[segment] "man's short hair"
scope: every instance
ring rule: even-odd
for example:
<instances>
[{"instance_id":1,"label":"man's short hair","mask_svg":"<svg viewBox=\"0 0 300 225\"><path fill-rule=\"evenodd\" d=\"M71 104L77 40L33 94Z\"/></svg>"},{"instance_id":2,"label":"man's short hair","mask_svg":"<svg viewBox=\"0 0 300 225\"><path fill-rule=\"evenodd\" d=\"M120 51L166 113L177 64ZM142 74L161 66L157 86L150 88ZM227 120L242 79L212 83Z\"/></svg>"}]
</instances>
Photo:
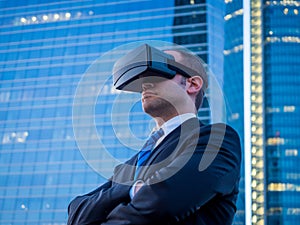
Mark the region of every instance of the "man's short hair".
<instances>
[{"instance_id":1,"label":"man's short hair","mask_svg":"<svg viewBox=\"0 0 300 225\"><path fill-rule=\"evenodd\" d=\"M201 89L197 95L195 101L195 106L197 110L200 108L203 102L204 95L206 90L208 86L208 75L205 68L205 64L202 59L201 59L197 56L185 50L181 49L180 50L176 49L170 49L170 51L174 51L179 53L182 57L181 61L179 63L197 72L197 74L188 74L191 76L199 76L202 78L203 82L202 88Z\"/></svg>"}]
</instances>

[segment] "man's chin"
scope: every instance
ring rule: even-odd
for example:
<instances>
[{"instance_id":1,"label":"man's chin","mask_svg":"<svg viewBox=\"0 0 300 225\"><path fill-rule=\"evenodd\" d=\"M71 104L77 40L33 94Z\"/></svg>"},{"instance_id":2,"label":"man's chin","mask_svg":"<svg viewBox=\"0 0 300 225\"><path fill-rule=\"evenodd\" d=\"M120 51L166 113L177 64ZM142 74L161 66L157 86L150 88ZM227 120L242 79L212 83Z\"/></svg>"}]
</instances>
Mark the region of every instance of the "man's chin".
<instances>
[{"instance_id":1,"label":"man's chin","mask_svg":"<svg viewBox=\"0 0 300 225\"><path fill-rule=\"evenodd\" d=\"M152 110L153 112L153 107L150 105L146 103L143 103L142 107L143 105L143 111L146 113L151 115Z\"/></svg>"},{"instance_id":2,"label":"man's chin","mask_svg":"<svg viewBox=\"0 0 300 225\"><path fill-rule=\"evenodd\" d=\"M161 98L151 97L152 98L147 98L143 99L142 104L142 105L144 112L148 114L152 117L160 117L163 115L167 115L171 113L176 113L176 110L173 105L169 102Z\"/></svg>"},{"instance_id":3,"label":"man's chin","mask_svg":"<svg viewBox=\"0 0 300 225\"><path fill-rule=\"evenodd\" d=\"M153 117L154 117L158 116L156 115L158 110L160 106L154 106L156 105L149 103L151 102L143 102L142 107L143 105L143 111Z\"/></svg>"}]
</instances>

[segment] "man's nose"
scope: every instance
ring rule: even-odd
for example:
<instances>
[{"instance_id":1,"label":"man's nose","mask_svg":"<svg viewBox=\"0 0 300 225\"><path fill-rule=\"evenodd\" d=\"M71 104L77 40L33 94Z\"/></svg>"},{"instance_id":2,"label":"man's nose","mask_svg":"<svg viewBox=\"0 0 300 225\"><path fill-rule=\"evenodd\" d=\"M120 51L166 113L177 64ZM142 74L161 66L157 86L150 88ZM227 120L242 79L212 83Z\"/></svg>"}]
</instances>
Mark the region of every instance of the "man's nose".
<instances>
[{"instance_id":1,"label":"man's nose","mask_svg":"<svg viewBox=\"0 0 300 225\"><path fill-rule=\"evenodd\" d=\"M154 87L154 85L155 84L151 83L146 82L148 83L143 83L142 86L142 90L145 91Z\"/></svg>"}]
</instances>

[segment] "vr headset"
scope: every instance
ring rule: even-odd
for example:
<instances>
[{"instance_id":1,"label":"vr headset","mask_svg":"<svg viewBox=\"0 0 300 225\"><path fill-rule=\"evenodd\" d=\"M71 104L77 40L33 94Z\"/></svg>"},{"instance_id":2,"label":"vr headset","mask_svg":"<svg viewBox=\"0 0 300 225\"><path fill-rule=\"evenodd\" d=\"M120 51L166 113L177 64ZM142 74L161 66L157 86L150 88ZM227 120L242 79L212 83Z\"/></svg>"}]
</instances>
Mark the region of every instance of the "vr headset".
<instances>
[{"instance_id":1,"label":"vr headset","mask_svg":"<svg viewBox=\"0 0 300 225\"><path fill-rule=\"evenodd\" d=\"M116 61L113 67L113 83L116 89L128 91L133 92L142 92L142 84L148 82L157 82L161 81L165 79L172 79L177 73L188 78L199 73L179 63L177 63L172 55L167 54L160 50L150 46L148 44L144 44L134 49Z\"/></svg>"}]
</instances>

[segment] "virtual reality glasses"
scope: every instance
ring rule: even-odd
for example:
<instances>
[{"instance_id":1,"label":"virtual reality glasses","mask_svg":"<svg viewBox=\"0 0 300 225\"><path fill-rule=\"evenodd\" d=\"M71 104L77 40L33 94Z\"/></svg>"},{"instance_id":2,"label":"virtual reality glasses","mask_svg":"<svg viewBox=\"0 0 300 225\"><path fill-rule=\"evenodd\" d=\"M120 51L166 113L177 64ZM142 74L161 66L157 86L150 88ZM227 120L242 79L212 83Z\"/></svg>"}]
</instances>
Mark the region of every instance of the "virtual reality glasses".
<instances>
[{"instance_id":1,"label":"virtual reality glasses","mask_svg":"<svg viewBox=\"0 0 300 225\"><path fill-rule=\"evenodd\" d=\"M173 56L166 53L147 44L144 44L134 49L116 61L113 68L113 83L116 89L134 92L142 92L142 84L148 82L152 83L161 81L165 79L171 79L177 74L187 77L198 74L197 72L181 64L176 62Z\"/></svg>"}]
</instances>

